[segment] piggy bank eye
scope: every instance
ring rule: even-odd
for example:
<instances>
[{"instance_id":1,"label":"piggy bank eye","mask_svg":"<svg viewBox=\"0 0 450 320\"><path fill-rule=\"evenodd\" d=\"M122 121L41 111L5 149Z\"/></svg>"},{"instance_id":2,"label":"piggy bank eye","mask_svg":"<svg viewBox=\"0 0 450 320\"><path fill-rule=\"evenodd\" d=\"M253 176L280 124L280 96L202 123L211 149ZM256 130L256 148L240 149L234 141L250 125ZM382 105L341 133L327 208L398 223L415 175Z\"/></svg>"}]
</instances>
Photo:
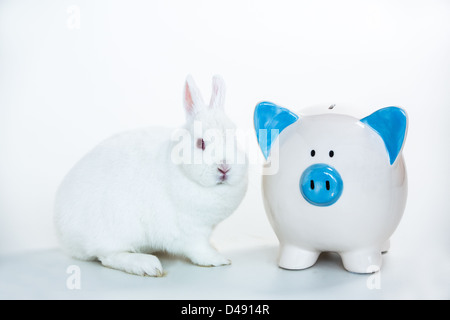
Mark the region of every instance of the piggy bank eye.
<instances>
[{"instance_id":1,"label":"piggy bank eye","mask_svg":"<svg viewBox=\"0 0 450 320\"><path fill-rule=\"evenodd\" d=\"M314 151L316 150L311 150L311 157L314 157L316 152Z\"/></svg>"},{"instance_id":2,"label":"piggy bank eye","mask_svg":"<svg viewBox=\"0 0 450 320\"><path fill-rule=\"evenodd\" d=\"M328 152L330 153L329 154L329 155L331 159L334 155L334 151L332 150Z\"/></svg>"}]
</instances>

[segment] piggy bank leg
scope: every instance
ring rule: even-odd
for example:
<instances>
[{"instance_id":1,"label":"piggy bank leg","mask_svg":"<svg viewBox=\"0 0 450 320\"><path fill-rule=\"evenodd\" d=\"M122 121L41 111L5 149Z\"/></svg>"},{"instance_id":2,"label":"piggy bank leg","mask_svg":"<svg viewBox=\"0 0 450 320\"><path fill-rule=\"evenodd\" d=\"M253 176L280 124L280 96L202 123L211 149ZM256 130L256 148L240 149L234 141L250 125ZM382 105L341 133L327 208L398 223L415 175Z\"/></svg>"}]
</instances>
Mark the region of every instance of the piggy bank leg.
<instances>
[{"instance_id":1,"label":"piggy bank leg","mask_svg":"<svg viewBox=\"0 0 450 320\"><path fill-rule=\"evenodd\" d=\"M355 273L365 274L378 272L380 270L382 262L382 258L381 249L377 248L378 249L372 249L350 252L340 253L343 262L344 268L348 271Z\"/></svg>"},{"instance_id":2,"label":"piggy bank leg","mask_svg":"<svg viewBox=\"0 0 450 320\"><path fill-rule=\"evenodd\" d=\"M295 246L289 245L281 245L280 249L279 258L279 266L284 269L297 270L309 268L315 264L320 254L320 252L306 250Z\"/></svg>"}]
</instances>

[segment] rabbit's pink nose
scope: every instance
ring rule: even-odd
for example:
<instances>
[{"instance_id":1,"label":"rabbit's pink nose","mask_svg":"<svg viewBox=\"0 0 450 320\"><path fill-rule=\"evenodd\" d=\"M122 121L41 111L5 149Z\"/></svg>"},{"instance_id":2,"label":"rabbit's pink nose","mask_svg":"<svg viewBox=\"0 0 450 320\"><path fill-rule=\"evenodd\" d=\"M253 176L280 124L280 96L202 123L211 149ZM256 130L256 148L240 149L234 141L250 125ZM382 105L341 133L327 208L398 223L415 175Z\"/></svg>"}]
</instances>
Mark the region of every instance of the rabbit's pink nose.
<instances>
[{"instance_id":1,"label":"rabbit's pink nose","mask_svg":"<svg viewBox=\"0 0 450 320\"><path fill-rule=\"evenodd\" d=\"M229 172L231 168L227 165L222 164L222 166L221 164L218 168L218 171L222 173L224 175L225 175Z\"/></svg>"}]
</instances>

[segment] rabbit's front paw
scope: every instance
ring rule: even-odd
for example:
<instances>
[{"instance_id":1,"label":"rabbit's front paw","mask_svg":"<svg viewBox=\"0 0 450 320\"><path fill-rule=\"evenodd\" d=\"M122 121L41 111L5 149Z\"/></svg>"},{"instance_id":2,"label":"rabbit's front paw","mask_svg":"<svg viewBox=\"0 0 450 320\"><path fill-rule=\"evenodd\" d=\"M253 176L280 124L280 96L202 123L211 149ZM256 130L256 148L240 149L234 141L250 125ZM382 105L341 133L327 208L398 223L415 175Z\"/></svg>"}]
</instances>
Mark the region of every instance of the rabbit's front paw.
<instances>
[{"instance_id":1,"label":"rabbit's front paw","mask_svg":"<svg viewBox=\"0 0 450 320\"><path fill-rule=\"evenodd\" d=\"M123 271L128 273L137 275L144 276L160 277L164 275L162 266L158 258L155 256L147 254L135 253L122 252L101 257L99 259L104 266Z\"/></svg>"},{"instance_id":2,"label":"rabbit's front paw","mask_svg":"<svg viewBox=\"0 0 450 320\"><path fill-rule=\"evenodd\" d=\"M218 253L214 251L209 251L211 252L198 252L193 256L189 256L189 258L192 262L193 263L200 266L211 267L215 267L219 266L230 265L232 261L224 257Z\"/></svg>"}]
</instances>

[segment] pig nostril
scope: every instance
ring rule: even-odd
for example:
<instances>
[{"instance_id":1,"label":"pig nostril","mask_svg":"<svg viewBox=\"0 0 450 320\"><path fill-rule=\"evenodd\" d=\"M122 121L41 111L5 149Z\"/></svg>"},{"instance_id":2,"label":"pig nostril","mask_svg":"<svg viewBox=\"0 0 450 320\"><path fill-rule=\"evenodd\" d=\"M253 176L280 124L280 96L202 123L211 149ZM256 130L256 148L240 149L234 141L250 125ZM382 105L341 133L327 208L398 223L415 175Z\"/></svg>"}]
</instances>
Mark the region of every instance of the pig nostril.
<instances>
[{"instance_id":1,"label":"pig nostril","mask_svg":"<svg viewBox=\"0 0 450 320\"><path fill-rule=\"evenodd\" d=\"M314 182L312 179L310 182L310 186L313 191L315 187Z\"/></svg>"},{"instance_id":2,"label":"pig nostril","mask_svg":"<svg viewBox=\"0 0 450 320\"><path fill-rule=\"evenodd\" d=\"M329 192L330 188L330 183L327 179L326 184L326 188Z\"/></svg>"}]
</instances>

